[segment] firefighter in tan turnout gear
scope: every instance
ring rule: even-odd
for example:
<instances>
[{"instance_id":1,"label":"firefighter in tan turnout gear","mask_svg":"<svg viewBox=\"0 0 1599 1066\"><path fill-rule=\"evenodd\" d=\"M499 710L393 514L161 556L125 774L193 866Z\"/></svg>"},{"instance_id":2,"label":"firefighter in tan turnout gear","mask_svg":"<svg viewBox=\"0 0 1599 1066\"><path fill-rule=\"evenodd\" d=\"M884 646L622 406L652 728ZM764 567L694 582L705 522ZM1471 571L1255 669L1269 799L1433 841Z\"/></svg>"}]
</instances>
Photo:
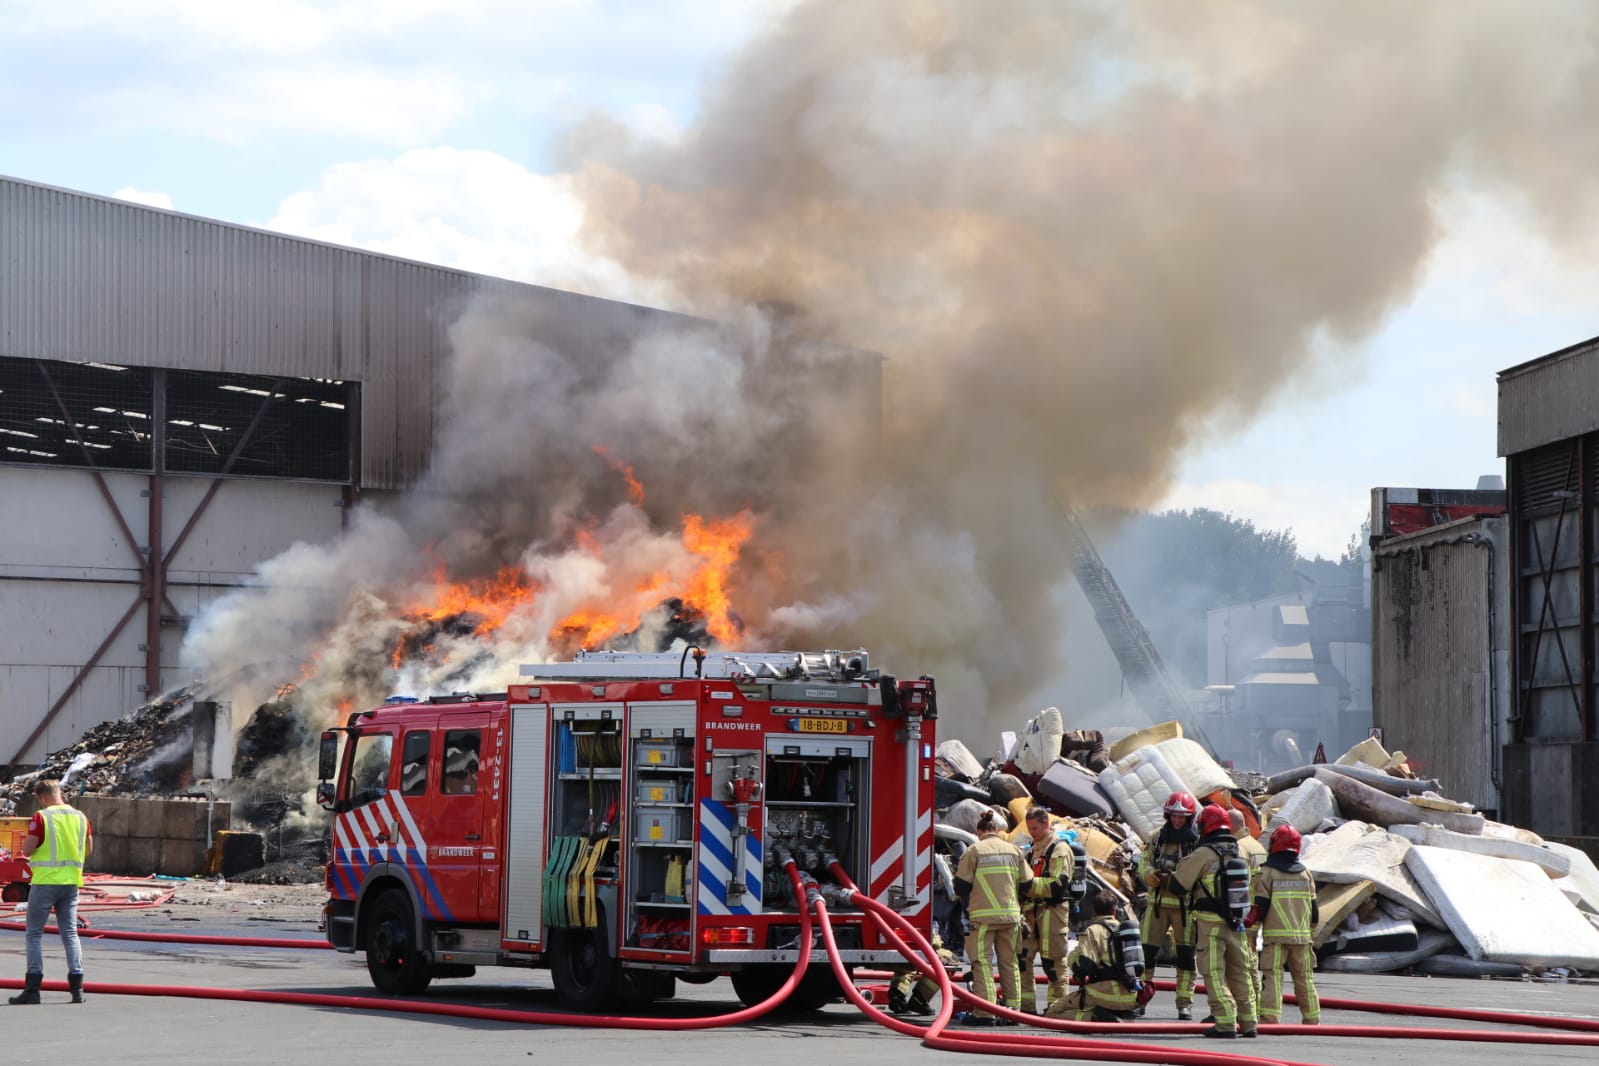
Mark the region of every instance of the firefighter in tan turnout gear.
<instances>
[{"instance_id":1,"label":"firefighter in tan turnout gear","mask_svg":"<svg viewBox=\"0 0 1599 1066\"><path fill-rule=\"evenodd\" d=\"M1076 949L1071 954L1067 964L1076 991L1051 1003L1046 1016L1080 1021L1117 1022L1133 1020L1135 1008L1153 994L1153 985L1142 982L1144 966L1139 928L1131 921L1119 924L1116 919L1117 897L1108 891L1101 891L1094 896L1091 903L1093 918L1079 933Z\"/></svg>"},{"instance_id":2,"label":"firefighter in tan turnout gear","mask_svg":"<svg viewBox=\"0 0 1599 1066\"><path fill-rule=\"evenodd\" d=\"M1255 874L1250 925L1260 921L1264 945L1259 959L1263 985L1259 1016L1262 1022L1276 1023L1281 1020L1283 995L1283 972L1285 964L1293 975L1294 991L1303 1024L1319 1025L1320 1008L1312 974L1315 963L1311 934L1319 920L1314 879L1300 861L1301 835L1292 825L1280 825L1270 835L1270 853L1263 867Z\"/></svg>"},{"instance_id":3,"label":"firefighter in tan turnout gear","mask_svg":"<svg viewBox=\"0 0 1599 1066\"><path fill-rule=\"evenodd\" d=\"M1249 909L1249 874L1247 861L1239 855L1237 842L1232 835L1227 811L1216 805L1206 805L1195 819L1200 838L1192 853L1180 863L1172 878L1173 887L1186 896L1194 916L1197 963L1203 975L1214 1025L1203 1032L1207 1037L1255 1037L1257 1024L1255 991L1245 938L1245 925Z\"/></svg>"},{"instance_id":4,"label":"firefighter in tan turnout gear","mask_svg":"<svg viewBox=\"0 0 1599 1066\"><path fill-rule=\"evenodd\" d=\"M1075 870L1075 859L1071 845L1054 831L1049 811L1041 806L1034 806L1026 812L1025 824L1032 841L1027 856L1034 876L1031 889L1023 903L1026 930L1019 957L1019 973L1022 979L1021 997L1024 1008L1037 1014L1036 984L1033 980L1033 959L1035 952L1041 959L1044 972L1048 979L1046 1009L1070 990L1065 966L1072 906L1071 893Z\"/></svg>"},{"instance_id":5,"label":"firefighter in tan turnout gear","mask_svg":"<svg viewBox=\"0 0 1599 1066\"><path fill-rule=\"evenodd\" d=\"M1000 974L1002 1005L1019 1011L1021 999L1017 957L1022 919L1019 900L1033 882L1033 872L1019 848L1000 836L1001 816L990 809L980 816L977 824L979 840L963 853L954 876L956 893L965 901L971 928L965 947L972 971L974 992L985 1001L996 1002L992 974L996 955ZM963 1024L988 1026L1014 1023L975 1010L962 1017Z\"/></svg>"},{"instance_id":6,"label":"firefighter in tan turnout gear","mask_svg":"<svg viewBox=\"0 0 1599 1066\"><path fill-rule=\"evenodd\" d=\"M1198 834L1192 821L1199 808L1196 799L1187 792L1174 792L1164 806L1165 822L1161 829L1144 847L1138 863L1138 874L1150 890L1142 924L1143 954L1151 979L1162 942L1169 936L1176 956L1176 1006L1178 1020L1191 1020L1194 994L1196 960L1191 919L1185 909L1185 902L1170 884L1172 873L1198 842Z\"/></svg>"}]
</instances>

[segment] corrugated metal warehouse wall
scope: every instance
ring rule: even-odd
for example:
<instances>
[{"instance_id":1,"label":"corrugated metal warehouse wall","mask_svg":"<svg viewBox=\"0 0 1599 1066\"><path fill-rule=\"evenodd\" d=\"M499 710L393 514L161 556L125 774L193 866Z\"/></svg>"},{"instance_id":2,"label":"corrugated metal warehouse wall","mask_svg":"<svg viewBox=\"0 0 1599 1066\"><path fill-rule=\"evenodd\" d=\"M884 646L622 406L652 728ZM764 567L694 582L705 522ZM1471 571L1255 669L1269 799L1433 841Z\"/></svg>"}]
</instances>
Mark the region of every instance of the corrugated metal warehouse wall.
<instances>
[{"instance_id":1,"label":"corrugated metal warehouse wall","mask_svg":"<svg viewBox=\"0 0 1599 1066\"><path fill-rule=\"evenodd\" d=\"M208 499L213 477L165 473L157 466L96 474L81 441L59 460L37 447L10 466L0 452L0 766L35 759L147 701L151 692L189 679L175 668L183 626L207 604L294 542L334 538L355 490L403 490L423 476L429 458L451 324L475 296L488 294L513 301L524 321L536 321L560 341L606 350L659 325L696 322L683 316L411 262L0 177L0 357L218 373L351 382L360 463L352 484L239 478L237 468L177 551L171 542ZM158 598L150 595L152 543L173 554ZM14 415L68 427L74 417L52 405ZM51 381L63 363L12 368ZM144 406L137 417L153 420L159 408Z\"/></svg>"},{"instance_id":2,"label":"corrugated metal warehouse wall","mask_svg":"<svg viewBox=\"0 0 1599 1066\"><path fill-rule=\"evenodd\" d=\"M1373 724L1381 729L1385 748L1406 751L1419 775L1438 778L1446 795L1496 812L1502 809L1500 747L1508 736L1509 681L1507 543L1507 520L1503 518L1467 519L1384 541L1373 550L1372 585Z\"/></svg>"},{"instance_id":3,"label":"corrugated metal warehouse wall","mask_svg":"<svg viewBox=\"0 0 1599 1066\"><path fill-rule=\"evenodd\" d=\"M687 321L682 316L535 286L518 284L0 177L0 355L355 381L362 383L362 487L399 489L416 481L425 468L433 435L434 404L447 345L446 331L474 293L497 292L558 315L572 328L624 328L650 321Z\"/></svg>"},{"instance_id":4,"label":"corrugated metal warehouse wall","mask_svg":"<svg viewBox=\"0 0 1599 1066\"><path fill-rule=\"evenodd\" d=\"M1599 558L1599 403L1599 337L1506 370L1499 375L1499 450L1507 459L1511 553L1515 568L1510 602L1514 635L1512 733L1504 750L1506 814L1540 833L1567 837L1599 856L1599 711L1595 702L1599 679Z\"/></svg>"}]
</instances>

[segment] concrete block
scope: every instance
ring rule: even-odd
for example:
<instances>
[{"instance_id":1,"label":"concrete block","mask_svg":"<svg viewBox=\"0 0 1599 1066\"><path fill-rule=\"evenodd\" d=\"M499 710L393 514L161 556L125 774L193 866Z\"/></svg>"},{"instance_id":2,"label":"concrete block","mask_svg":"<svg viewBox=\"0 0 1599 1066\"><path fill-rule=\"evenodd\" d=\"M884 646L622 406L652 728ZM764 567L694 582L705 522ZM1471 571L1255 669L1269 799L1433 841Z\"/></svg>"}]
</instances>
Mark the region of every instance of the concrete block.
<instances>
[{"instance_id":1,"label":"concrete block","mask_svg":"<svg viewBox=\"0 0 1599 1066\"><path fill-rule=\"evenodd\" d=\"M199 840L203 838L205 825L205 801L178 799L165 801L163 805L163 819L161 837L170 840Z\"/></svg>"},{"instance_id":2,"label":"concrete block","mask_svg":"<svg viewBox=\"0 0 1599 1066\"><path fill-rule=\"evenodd\" d=\"M96 813L90 815L92 827L97 838L126 837L132 835L132 810L131 801L123 797L107 796L96 797Z\"/></svg>"},{"instance_id":3,"label":"concrete block","mask_svg":"<svg viewBox=\"0 0 1599 1066\"><path fill-rule=\"evenodd\" d=\"M157 840L163 836L162 832L165 801L157 799L137 799L129 801L132 808L129 835L135 838Z\"/></svg>"},{"instance_id":4,"label":"concrete block","mask_svg":"<svg viewBox=\"0 0 1599 1066\"><path fill-rule=\"evenodd\" d=\"M102 837L97 830L94 851L85 868L91 872L118 875L130 874L129 861L129 839L120 836Z\"/></svg>"},{"instance_id":5,"label":"concrete block","mask_svg":"<svg viewBox=\"0 0 1599 1066\"><path fill-rule=\"evenodd\" d=\"M161 841L160 863L155 872L171 876L193 876L202 872L205 846L202 842L187 839L181 840L166 839Z\"/></svg>"},{"instance_id":6,"label":"concrete block","mask_svg":"<svg viewBox=\"0 0 1599 1066\"><path fill-rule=\"evenodd\" d=\"M131 876L143 876L158 872L161 860L161 840L156 837L135 837L126 839L127 849L126 868L123 872Z\"/></svg>"}]
</instances>

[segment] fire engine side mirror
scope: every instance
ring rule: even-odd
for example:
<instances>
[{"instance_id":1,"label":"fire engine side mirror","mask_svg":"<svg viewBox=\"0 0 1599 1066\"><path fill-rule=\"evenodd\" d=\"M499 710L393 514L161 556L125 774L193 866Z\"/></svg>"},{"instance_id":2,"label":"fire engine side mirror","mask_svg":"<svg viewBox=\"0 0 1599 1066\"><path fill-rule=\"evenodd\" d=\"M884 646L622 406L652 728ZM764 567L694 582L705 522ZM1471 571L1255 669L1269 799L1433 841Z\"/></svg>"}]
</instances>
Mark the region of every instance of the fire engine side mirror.
<instances>
[{"instance_id":1,"label":"fire engine side mirror","mask_svg":"<svg viewBox=\"0 0 1599 1066\"><path fill-rule=\"evenodd\" d=\"M319 780L325 782L330 781L335 775L337 767L338 745L338 737L334 731L330 730L322 733L320 740L318 772Z\"/></svg>"},{"instance_id":2,"label":"fire engine side mirror","mask_svg":"<svg viewBox=\"0 0 1599 1066\"><path fill-rule=\"evenodd\" d=\"M316 790L316 798L318 805L327 810L333 810L335 803L335 784L330 781L323 781L318 783Z\"/></svg>"}]
</instances>

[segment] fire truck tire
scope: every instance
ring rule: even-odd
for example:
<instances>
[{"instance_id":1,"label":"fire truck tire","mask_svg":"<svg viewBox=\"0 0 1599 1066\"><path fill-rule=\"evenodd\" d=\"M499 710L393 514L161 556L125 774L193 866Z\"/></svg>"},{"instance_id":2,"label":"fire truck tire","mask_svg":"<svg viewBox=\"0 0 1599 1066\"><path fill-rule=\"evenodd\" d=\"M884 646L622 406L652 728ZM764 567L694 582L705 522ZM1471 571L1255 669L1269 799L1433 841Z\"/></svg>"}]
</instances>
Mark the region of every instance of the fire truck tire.
<instances>
[{"instance_id":1,"label":"fire truck tire","mask_svg":"<svg viewBox=\"0 0 1599 1066\"><path fill-rule=\"evenodd\" d=\"M416 995L425 990L433 977L428 964L414 941L415 921L409 900L404 891L392 889L378 897L374 904L366 951L368 971L374 986L379 992L390 995Z\"/></svg>"},{"instance_id":2,"label":"fire truck tire","mask_svg":"<svg viewBox=\"0 0 1599 1066\"><path fill-rule=\"evenodd\" d=\"M823 966L809 969L785 1001L775 1008L775 1012L794 1014L815 1012L844 995L830 968ZM745 1006L752 1006L765 1001L775 994L788 978L791 971L786 966L753 968L734 972L731 977L735 992Z\"/></svg>"},{"instance_id":3,"label":"fire truck tire","mask_svg":"<svg viewBox=\"0 0 1599 1066\"><path fill-rule=\"evenodd\" d=\"M603 935L605 925L602 920L597 930L569 929L561 931L551 953L551 974L558 1001L570 1011L598 1012L612 1009L618 1001L621 983L621 968L611 953Z\"/></svg>"}]
</instances>

